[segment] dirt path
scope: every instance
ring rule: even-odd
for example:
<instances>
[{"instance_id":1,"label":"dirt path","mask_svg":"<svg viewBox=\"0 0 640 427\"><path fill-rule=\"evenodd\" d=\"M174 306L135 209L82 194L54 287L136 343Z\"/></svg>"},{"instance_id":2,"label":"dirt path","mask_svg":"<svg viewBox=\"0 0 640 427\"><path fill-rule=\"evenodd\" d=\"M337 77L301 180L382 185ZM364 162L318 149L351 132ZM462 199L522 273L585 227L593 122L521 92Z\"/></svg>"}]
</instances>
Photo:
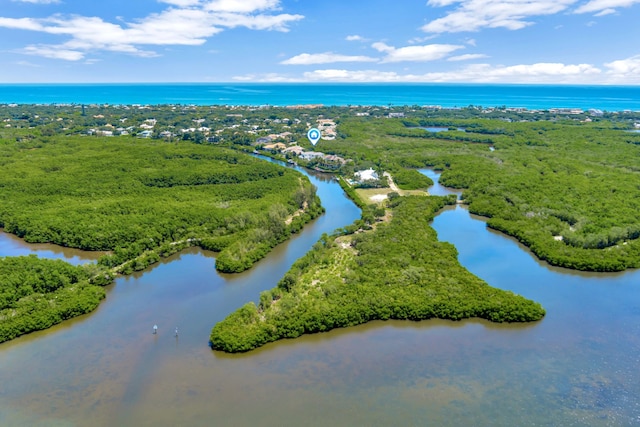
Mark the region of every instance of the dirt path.
<instances>
[{"instance_id":1,"label":"dirt path","mask_svg":"<svg viewBox=\"0 0 640 427\"><path fill-rule=\"evenodd\" d=\"M386 177L388 181L389 187L392 191L396 192L401 195L404 195L402 191L402 190L399 189L393 180L392 176L387 172L384 172L383 175L384 176Z\"/></svg>"},{"instance_id":2,"label":"dirt path","mask_svg":"<svg viewBox=\"0 0 640 427\"><path fill-rule=\"evenodd\" d=\"M412 195L429 195L428 191L424 190L403 190L398 187L393 180L392 176L388 172L384 172L383 175L387 178L390 190L396 192L401 196Z\"/></svg>"}]
</instances>

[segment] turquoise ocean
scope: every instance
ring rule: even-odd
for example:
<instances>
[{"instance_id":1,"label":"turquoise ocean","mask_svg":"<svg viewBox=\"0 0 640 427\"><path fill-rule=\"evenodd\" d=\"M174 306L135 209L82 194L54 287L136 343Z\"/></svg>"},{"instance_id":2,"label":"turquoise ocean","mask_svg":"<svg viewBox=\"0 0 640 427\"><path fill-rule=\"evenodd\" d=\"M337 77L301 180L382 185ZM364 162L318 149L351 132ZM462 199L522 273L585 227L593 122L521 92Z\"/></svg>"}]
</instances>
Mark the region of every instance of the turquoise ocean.
<instances>
[{"instance_id":1,"label":"turquoise ocean","mask_svg":"<svg viewBox=\"0 0 640 427\"><path fill-rule=\"evenodd\" d=\"M132 84L0 84L0 103L37 104L132 104L153 105L157 104L282 106L308 104L321 104L326 106L369 105L389 106L418 105L438 105L444 107L465 107L471 105L487 107L506 106L533 109L566 108L597 109L608 111L640 110L640 86L521 85L445 84L305 84L168 83Z\"/></svg>"}]
</instances>

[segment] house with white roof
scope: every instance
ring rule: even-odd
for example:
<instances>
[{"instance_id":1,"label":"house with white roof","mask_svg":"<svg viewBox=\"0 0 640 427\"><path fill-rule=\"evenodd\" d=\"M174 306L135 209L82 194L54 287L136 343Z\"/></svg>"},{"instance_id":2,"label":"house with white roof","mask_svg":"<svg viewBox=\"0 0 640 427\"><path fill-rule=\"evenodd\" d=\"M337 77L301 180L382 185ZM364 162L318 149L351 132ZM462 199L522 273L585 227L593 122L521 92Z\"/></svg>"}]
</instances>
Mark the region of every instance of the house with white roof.
<instances>
[{"instance_id":1,"label":"house with white roof","mask_svg":"<svg viewBox=\"0 0 640 427\"><path fill-rule=\"evenodd\" d=\"M361 182L363 181L378 180L379 178L378 174L376 173L374 169L370 168L369 169L355 172L354 175L355 175L357 180Z\"/></svg>"}]
</instances>

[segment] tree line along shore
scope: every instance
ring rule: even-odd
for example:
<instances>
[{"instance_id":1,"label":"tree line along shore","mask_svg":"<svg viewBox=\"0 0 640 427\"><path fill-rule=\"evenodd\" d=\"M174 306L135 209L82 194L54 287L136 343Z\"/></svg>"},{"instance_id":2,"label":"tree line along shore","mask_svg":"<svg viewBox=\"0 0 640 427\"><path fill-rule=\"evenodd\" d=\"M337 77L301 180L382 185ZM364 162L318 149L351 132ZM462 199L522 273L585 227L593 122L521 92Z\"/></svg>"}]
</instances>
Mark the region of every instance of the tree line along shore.
<instances>
[{"instance_id":1,"label":"tree line along shore","mask_svg":"<svg viewBox=\"0 0 640 427\"><path fill-rule=\"evenodd\" d=\"M449 199L403 197L376 204L358 199L351 186L384 187L383 171L389 172L402 190L424 189L432 182L415 170L427 166L442 171L440 183L462 190L470 211L488 217L488 226L515 237L550 264L581 270L616 271L638 267L640 260L640 222L635 218L640 204L637 158L640 147L640 115L631 112L605 113L528 112L504 108L489 109L476 107L444 110L418 107L333 107L292 109L280 108L165 106L67 106L0 105L0 227L31 242L49 242L80 249L109 251L98 263L84 266L74 273L56 262L4 258L0 270L42 272L41 276L0 273L0 331L12 319L26 319L1 341L91 311L105 295L100 287L111 282L115 274L131 274L191 245L217 251L217 269L227 272L242 272L323 210L308 180L292 170L258 160L242 152L256 151L313 168L316 163L257 140L318 150L347 160L334 169L343 184L358 170L373 169L381 179L370 182L353 182L344 188L363 210L362 219L318 243L255 308L243 307L212 330L212 347L233 351L247 351L247 340L261 345L278 338L354 324L378 318L447 318L482 317L496 321L531 321L545 315L541 306L517 296L505 296L455 265L455 252L438 247L427 221L412 223L429 243L414 250L433 254L448 266L440 275L432 272L422 260L406 263L393 238L409 221L404 214L419 205L432 215ZM345 311L354 314L317 323L348 291L370 296ZM307 127L325 124L330 119L333 135L313 148L305 138ZM390 253L397 250L396 263L375 264L371 240ZM309 277L333 264L336 276L326 286ZM364 281L366 270L394 279L397 286ZM240 329L262 336L238 339ZM484 298L503 302L495 308ZM440 304L445 299L458 301L452 305Z\"/></svg>"}]
</instances>

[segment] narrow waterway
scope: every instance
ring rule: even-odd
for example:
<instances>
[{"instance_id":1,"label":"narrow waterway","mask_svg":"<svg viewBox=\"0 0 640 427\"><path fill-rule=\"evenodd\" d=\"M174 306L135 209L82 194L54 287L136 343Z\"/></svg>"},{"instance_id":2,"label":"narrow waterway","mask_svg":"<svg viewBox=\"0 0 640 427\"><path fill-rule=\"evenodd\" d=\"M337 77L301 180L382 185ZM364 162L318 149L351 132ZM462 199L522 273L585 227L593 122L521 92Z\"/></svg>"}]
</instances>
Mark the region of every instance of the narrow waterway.
<instances>
[{"instance_id":1,"label":"narrow waterway","mask_svg":"<svg viewBox=\"0 0 640 427\"><path fill-rule=\"evenodd\" d=\"M446 187L440 184L439 181L440 174L432 169L427 168L425 169L419 169L419 173L420 172L430 178L434 183L428 190L430 195L442 196L452 194L456 194L460 198L462 194L462 190L459 190Z\"/></svg>"},{"instance_id":2,"label":"narrow waterway","mask_svg":"<svg viewBox=\"0 0 640 427\"><path fill-rule=\"evenodd\" d=\"M55 259L60 259L71 264L75 265L96 260L106 252L89 252L60 246L51 244L27 244L21 239L11 234L5 233L0 227L0 256L16 256L37 255L42 258Z\"/></svg>"},{"instance_id":3,"label":"narrow waterway","mask_svg":"<svg viewBox=\"0 0 640 427\"><path fill-rule=\"evenodd\" d=\"M457 246L461 263L493 286L508 289L541 302L549 314L540 322L524 325L491 324L485 321L380 322L271 344L249 354L229 355L211 351L206 344L212 325L247 301L257 300L260 291L273 287L294 260L306 252L321 234L350 223L360 214L330 177L311 175L328 212L245 274L229 276L216 274L213 254L195 250L183 252L144 272L118 280L108 290L108 297L97 311L59 326L0 345L0 425L50 426L279 425L436 425L440 426L587 425L633 425L640 422L640 275L638 271L605 275L587 274L552 268L535 260L517 241L487 230L483 222L459 206L445 210L432 222L441 239ZM1 255L18 255L8 250L0 243ZM153 323L159 324L159 334L152 335ZM172 336L176 325L180 330L179 338ZM23 250L31 246L16 242Z\"/></svg>"}]
</instances>

